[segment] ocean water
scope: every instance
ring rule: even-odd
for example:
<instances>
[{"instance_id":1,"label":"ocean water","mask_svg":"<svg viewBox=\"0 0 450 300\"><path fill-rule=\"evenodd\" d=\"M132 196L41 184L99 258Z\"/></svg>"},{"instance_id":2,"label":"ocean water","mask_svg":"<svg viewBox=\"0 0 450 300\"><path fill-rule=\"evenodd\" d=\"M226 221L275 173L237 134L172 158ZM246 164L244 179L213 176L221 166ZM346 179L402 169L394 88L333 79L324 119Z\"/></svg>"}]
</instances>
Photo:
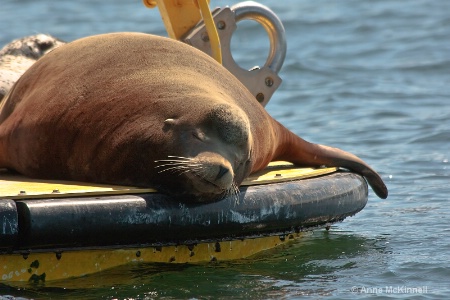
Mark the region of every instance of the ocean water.
<instances>
[{"instance_id":1,"label":"ocean water","mask_svg":"<svg viewBox=\"0 0 450 300\"><path fill-rule=\"evenodd\" d=\"M339 0L331 1L286 0L282 1L258 1L268 6L280 17L286 29L288 48L286 59L280 74L284 81L267 107L270 114L297 134L310 141L339 147L356 154L365 160L382 175L390 191L389 199L379 200L370 190L368 203L363 211L326 231L318 230L298 242L263 253L252 259L223 263L199 265L159 265L147 264L123 267L86 277L38 286L25 285L17 287L0 286L0 299L150 299L154 298L173 299L185 298L196 299L293 299L305 297L313 299L446 299L450 293L450 34L450 1L403 0ZM136 31L166 35L158 10L148 10L139 0L104 1L0 0L0 46L22 36L44 32L67 41L98 33L121 31ZM244 66L263 65L267 55L268 38L255 22L243 22L233 38L233 56ZM212 6L233 5L233 1L213 1Z\"/></svg>"}]
</instances>

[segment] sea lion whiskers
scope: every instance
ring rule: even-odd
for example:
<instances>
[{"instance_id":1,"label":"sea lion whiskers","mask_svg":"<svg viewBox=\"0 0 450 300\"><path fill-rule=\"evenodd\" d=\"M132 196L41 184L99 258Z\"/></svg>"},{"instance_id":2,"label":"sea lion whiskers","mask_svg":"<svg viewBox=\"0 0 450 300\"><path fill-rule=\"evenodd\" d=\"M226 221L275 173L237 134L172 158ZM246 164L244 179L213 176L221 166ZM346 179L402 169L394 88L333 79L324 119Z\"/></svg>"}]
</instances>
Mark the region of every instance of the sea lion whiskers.
<instances>
[{"instance_id":1,"label":"sea lion whiskers","mask_svg":"<svg viewBox=\"0 0 450 300\"><path fill-rule=\"evenodd\" d=\"M226 198L230 197L235 199L235 203L238 204L240 199L239 200L239 195L240 191L238 186L236 182L234 180L231 186L228 190L226 190L223 196Z\"/></svg>"},{"instance_id":2,"label":"sea lion whiskers","mask_svg":"<svg viewBox=\"0 0 450 300\"><path fill-rule=\"evenodd\" d=\"M178 170L178 175L180 175L184 174L188 172L192 172L193 170L193 169L186 165L187 166L179 166L169 167L165 169L158 171L158 173L162 173L168 171L172 171L172 173L176 173Z\"/></svg>"},{"instance_id":3,"label":"sea lion whiskers","mask_svg":"<svg viewBox=\"0 0 450 300\"><path fill-rule=\"evenodd\" d=\"M169 154L168 158L177 158L175 159L167 159L155 160L154 162L158 163L159 162L166 162L169 164L160 165L156 166L156 167L173 164L178 163L187 163L192 161L194 159L192 158L185 157L179 156L170 156Z\"/></svg>"},{"instance_id":4,"label":"sea lion whiskers","mask_svg":"<svg viewBox=\"0 0 450 300\"><path fill-rule=\"evenodd\" d=\"M155 163L164 162L164 164L161 164L154 167L157 168L165 168L161 170L157 173L167 172L165 171L172 171L174 174L177 170L178 171L178 175L181 175L188 172L195 171L202 167L200 163L191 162L194 160L191 158L182 157L176 156L167 156L169 157L180 158L178 159L172 159L156 160Z\"/></svg>"}]
</instances>

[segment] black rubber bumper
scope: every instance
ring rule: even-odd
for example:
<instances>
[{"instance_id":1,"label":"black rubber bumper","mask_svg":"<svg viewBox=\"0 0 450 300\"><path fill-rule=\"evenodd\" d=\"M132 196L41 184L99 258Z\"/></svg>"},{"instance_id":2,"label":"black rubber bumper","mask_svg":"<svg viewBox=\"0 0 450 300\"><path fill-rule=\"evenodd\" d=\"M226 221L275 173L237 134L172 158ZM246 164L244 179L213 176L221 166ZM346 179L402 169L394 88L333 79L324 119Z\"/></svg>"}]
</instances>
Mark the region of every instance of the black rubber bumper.
<instances>
[{"instance_id":1,"label":"black rubber bumper","mask_svg":"<svg viewBox=\"0 0 450 300\"><path fill-rule=\"evenodd\" d=\"M6 216L11 224L6 231L2 232L0 249L10 248L14 250L47 249L155 244L193 243L205 240L243 238L254 235L305 229L311 227L339 221L362 210L367 203L368 193L367 184L361 176L351 173L336 173L326 176L289 182L245 187L241 188L239 198L227 198L214 203L197 205L175 202L167 196L155 193L148 194L94 197L60 198L40 200L16 200L17 211L15 215L15 208L1 209L0 218ZM5 206L15 204L9 200L1 203Z\"/></svg>"},{"instance_id":2,"label":"black rubber bumper","mask_svg":"<svg viewBox=\"0 0 450 300\"><path fill-rule=\"evenodd\" d=\"M4 199L0 201L0 250L8 249L12 249L16 245L18 241L18 234L19 230L18 215L17 211L16 204L13 200Z\"/></svg>"}]
</instances>

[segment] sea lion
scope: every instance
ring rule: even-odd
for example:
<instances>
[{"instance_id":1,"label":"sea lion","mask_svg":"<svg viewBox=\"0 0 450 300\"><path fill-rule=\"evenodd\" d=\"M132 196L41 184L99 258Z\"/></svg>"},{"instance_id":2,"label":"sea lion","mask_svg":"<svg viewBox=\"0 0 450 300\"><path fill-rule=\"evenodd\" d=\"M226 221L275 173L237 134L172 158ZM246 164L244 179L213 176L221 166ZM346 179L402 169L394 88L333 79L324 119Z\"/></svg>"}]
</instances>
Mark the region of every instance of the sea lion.
<instances>
[{"instance_id":1,"label":"sea lion","mask_svg":"<svg viewBox=\"0 0 450 300\"><path fill-rule=\"evenodd\" d=\"M241 83L223 67L201 51L175 40L141 33L113 33L88 37L69 43L54 50L39 60L20 78L4 101L0 113L0 165L32 177L63 179L113 184L155 187L168 194L198 201L212 201L236 193L241 182L251 173L263 169L271 160L286 160L302 166L334 166L347 168L364 176L379 197L387 198L387 190L380 176L358 157L339 149L308 143L288 130L272 118Z\"/></svg>"},{"instance_id":2,"label":"sea lion","mask_svg":"<svg viewBox=\"0 0 450 300\"><path fill-rule=\"evenodd\" d=\"M45 34L37 34L35 35L27 36L13 41L3 47L0 51L0 101L24 72L41 57L53 49L66 43L52 36Z\"/></svg>"}]
</instances>

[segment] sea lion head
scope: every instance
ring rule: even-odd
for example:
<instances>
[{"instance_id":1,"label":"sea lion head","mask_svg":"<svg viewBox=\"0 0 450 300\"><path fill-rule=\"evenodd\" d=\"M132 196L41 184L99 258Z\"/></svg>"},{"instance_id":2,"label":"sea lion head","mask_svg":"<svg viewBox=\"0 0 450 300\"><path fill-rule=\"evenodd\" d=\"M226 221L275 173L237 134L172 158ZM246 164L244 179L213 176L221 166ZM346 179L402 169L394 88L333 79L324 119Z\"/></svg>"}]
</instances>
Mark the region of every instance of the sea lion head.
<instances>
[{"instance_id":1,"label":"sea lion head","mask_svg":"<svg viewBox=\"0 0 450 300\"><path fill-rule=\"evenodd\" d=\"M201 118L194 121L189 114L185 116L169 118L164 121L164 126L166 130L171 132L174 142L171 148L174 153L158 161L156 166L161 176L171 175L166 179L176 182L176 194L202 202L215 200L228 196L237 196L238 188L241 183L249 174L251 170L251 148L252 138L248 118L238 107L228 104L215 104L206 113L202 113ZM200 117L197 113L195 117ZM175 191L166 191L170 193Z\"/></svg>"},{"instance_id":2,"label":"sea lion head","mask_svg":"<svg viewBox=\"0 0 450 300\"><path fill-rule=\"evenodd\" d=\"M14 84L26 70L32 66L36 61L38 59L52 50L66 43L49 35L45 34L38 34L29 36L14 40L0 49L0 101L4 97Z\"/></svg>"},{"instance_id":3,"label":"sea lion head","mask_svg":"<svg viewBox=\"0 0 450 300\"><path fill-rule=\"evenodd\" d=\"M6 55L21 56L27 57L31 59L37 60L38 59L52 50L64 44L64 42L52 36L45 34L37 34L35 35L27 36L13 41L5 46L0 50L0 56Z\"/></svg>"}]
</instances>

